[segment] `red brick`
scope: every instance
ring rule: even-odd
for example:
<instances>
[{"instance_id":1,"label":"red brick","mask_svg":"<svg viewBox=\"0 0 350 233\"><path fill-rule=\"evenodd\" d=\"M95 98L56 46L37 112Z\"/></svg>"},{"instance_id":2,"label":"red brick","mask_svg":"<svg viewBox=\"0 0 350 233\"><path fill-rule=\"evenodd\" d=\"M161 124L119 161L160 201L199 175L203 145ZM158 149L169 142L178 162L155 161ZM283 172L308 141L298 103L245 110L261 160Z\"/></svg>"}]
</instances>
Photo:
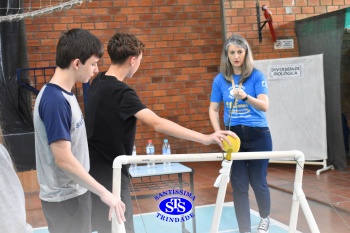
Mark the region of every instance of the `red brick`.
<instances>
[{"instance_id":1,"label":"red brick","mask_svg":"<svg viewBox=\"0 0 350 233\"><path fill-rule=\"evenodd\" d=\"M305 0L295 0L295 6L307 6L307 1Z\"/></svg>"},{"instance_id":2,"label":"red brick","mask_svg":"<svg viewBox=\"0 0 350 233\"><path fill-rule=\"evenodd\" d=\"M225 4L225 8L240 8L244 8L244 1L232 1L229 3ZM231 7L230 3L232 3L232 7Z\"/></svg>"},{"instance_id":3,"label":"red brick","mask_svg":"<svg viewBox=\"0 0 350 233\"><path fill-rule=\"evenodd\" d=\"M314 7L302 7L302 13L305 14L310 14L314 13Z\"/></svg>"},{"instance_id":4,"label":"red brick","mask_svg":"<svg viewBox=\"0 0 350 233\"><path fill-rule=\"evenodd\" d=\"M331 0L320 0L320 5L324 5L328 6L332 5L333 1Z\"/></svg>"},{"instance_id":5,"label":"red brick","mask_svg":"<svg viewBox=\"0 0 350 233\"><path fill-rule=\"evenodd\" d=\"M337 5L340 6L344 5L344 0L333 0L333 5Z\"/></svg>"},{"instance_id":6,"label":"red brick","mask_svg":"<svg viewBox=\"0 0 350 233\"><path fill-rule=\"evenodd\" d=\"M308 17L307 14L300 14L296 16L296 20L300 20L304 19Z\"/></svg>"},{"instance_id":7,"label":"red brick","mask_svg":"<svg viewBox=\"0 0 350 233\"><path fill-rule=\"evenodd\" d=\"M308 5L311 6L319 6L320 4L320 0L308 0Z\"/></svg>"},{"instance_id":8,"label":"red brick","mask_svg":"<svg viewBox=\"0 0 350 233\"><path fill-rule=\"evenodd\" d=\"M244 7L248 8L252 8L256 7L256 1L251 1L248 0L244 1Z\"/></svg>"},{"instance_id":9,"label":"red brick","mask_svg":"<svg viewBox=\"0 0 350 233\"><path fill-rule=\"evenodd\" d=\"M55 24L53 25L54 29L54 30L59 31L64 31L68 30L68 28L67 24Z\"/></svg>"},{"instance_id":10,"label":"red brick","mask_svg":"<svg viewBox=\"0 0 350 233\"><path fill-rule=\"evenodd\" d=\"M284 20L285 22L289 22L293 21L294 23L295 19L295 15L284 15Z\"/></svg>"},{"instance_id":11,"label":"red brick","mask_svg":"<svg viewBox=\"0 0 350 233\"><path fill-rule=\"evenodd\" d=\"M320 14L328 13L327 12L327 7L325 6L315 6L315 13Z\"/></svg>"},{"instance_id":12,"label":"red brick","mask_svg":"<svg viewBox=\"0 0 350 233\"><path fill-rule=\"evenodd\" d=\"M331 12L339 10L339 6L328 6L327 9L328 12Z\"/></svg>"}]
</instances>

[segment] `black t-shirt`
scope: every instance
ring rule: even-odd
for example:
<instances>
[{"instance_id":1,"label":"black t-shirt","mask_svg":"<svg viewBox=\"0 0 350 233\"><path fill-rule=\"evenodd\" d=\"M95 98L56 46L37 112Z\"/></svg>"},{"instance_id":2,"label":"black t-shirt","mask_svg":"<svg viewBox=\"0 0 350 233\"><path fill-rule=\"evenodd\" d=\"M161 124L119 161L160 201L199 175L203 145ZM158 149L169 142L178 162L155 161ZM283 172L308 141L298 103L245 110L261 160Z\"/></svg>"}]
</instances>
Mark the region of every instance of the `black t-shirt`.
<instances>
[{"instance_id":1,"label":"black t-shirt","mask_svg":"<svg viewBox=\"0 0 350 233\"><path fill-rule=\"evenodd\" d=\"M116 78L112 76L106 76L104 72L97 75L89 87L87 98L87 106L85 106L85 116L90 158L90 174L99 182L104 185L107 189L112 190L112 176L113 172L112 165L115 158L120 155L131 155L135 137L137 118L133 115L146 107L140 100L135 91L126 84L120 81ZM125 166L123 166L123 171L126 172Z\"/></svg>"}]
</instances>

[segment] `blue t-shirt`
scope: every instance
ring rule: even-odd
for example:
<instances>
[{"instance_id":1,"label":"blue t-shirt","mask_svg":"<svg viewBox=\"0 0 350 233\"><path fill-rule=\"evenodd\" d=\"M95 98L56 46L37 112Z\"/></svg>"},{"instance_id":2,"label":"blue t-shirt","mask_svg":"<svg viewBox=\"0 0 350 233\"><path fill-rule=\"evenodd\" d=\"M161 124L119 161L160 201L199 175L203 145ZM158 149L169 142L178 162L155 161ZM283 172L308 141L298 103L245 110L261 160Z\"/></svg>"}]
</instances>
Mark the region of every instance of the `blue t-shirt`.
<instances>
[{"instance_id":1,"label":"blue t-shirt","mask_svg":"<svg viewBox=\"0 0 350 233\"><path fill-rule=\"evenodd\" d=\"M225 126L232 126L241 125L253 127L268 127L265 113L261 111L254 108L246 102L238 99L237 106L234 106L235 98L234 100L233 92L232 83L227 81L221 73L215 77L213 82L212 89L211 97L210 101L213 102L224 103L224 122ZM243 83L242 88L249 96L256 98L260 94L268 94L268 88L267 84L266 79L262 72L256 69L254 69L250 77ZM238 91L239 85L240 75L234 75L235 87Z\"/></svg>"}]
</instances>

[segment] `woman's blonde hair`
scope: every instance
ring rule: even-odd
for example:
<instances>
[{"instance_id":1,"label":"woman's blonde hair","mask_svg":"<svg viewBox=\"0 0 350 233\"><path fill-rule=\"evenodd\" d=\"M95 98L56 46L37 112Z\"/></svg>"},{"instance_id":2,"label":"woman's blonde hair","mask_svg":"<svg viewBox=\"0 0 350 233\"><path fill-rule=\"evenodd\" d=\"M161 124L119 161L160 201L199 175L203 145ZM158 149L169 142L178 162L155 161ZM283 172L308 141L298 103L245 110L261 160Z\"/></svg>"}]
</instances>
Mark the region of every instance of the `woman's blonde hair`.
<instances>
[{"instance_id":1,"label":"woman's blonde hair","mask_svg":"<svg viewBox=\"0 0 350 233\"><path fill-rule=\"evenodd\" d=\"M253 61L252 52L250 47L247 41L241 36L237 34L234 34L228 38L225 43L223 49L221 57L220 71L223 75L227 81L231 82L234 73L232 65L228 57L228 49L230 45L234 45L236 46L244 49L246 53L244 61L242 66L242 70L241 77L239 83L244 83L251 74L254 68L253 65Z\"/></svg>"}]
</instances>

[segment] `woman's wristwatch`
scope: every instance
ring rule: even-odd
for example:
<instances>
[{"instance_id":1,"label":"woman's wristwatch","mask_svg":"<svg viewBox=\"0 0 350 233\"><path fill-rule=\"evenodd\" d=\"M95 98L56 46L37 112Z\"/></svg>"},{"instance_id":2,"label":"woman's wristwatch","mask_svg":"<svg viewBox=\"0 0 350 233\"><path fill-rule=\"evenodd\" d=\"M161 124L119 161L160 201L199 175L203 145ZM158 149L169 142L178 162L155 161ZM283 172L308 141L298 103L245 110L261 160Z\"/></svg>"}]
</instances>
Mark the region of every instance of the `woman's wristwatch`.
<instances>
[{"instance_id":1,"label":"woman's wristwatch","mask_svg":"<svg viewBox=\"0 0 350 233\"><path fill-rule=\"evenodd\" d=\"M245 98L241 100L243 101L244 101L244 102L248 100L248 95L249 97L248 93Z\"/></svg>"}]
</instances>

